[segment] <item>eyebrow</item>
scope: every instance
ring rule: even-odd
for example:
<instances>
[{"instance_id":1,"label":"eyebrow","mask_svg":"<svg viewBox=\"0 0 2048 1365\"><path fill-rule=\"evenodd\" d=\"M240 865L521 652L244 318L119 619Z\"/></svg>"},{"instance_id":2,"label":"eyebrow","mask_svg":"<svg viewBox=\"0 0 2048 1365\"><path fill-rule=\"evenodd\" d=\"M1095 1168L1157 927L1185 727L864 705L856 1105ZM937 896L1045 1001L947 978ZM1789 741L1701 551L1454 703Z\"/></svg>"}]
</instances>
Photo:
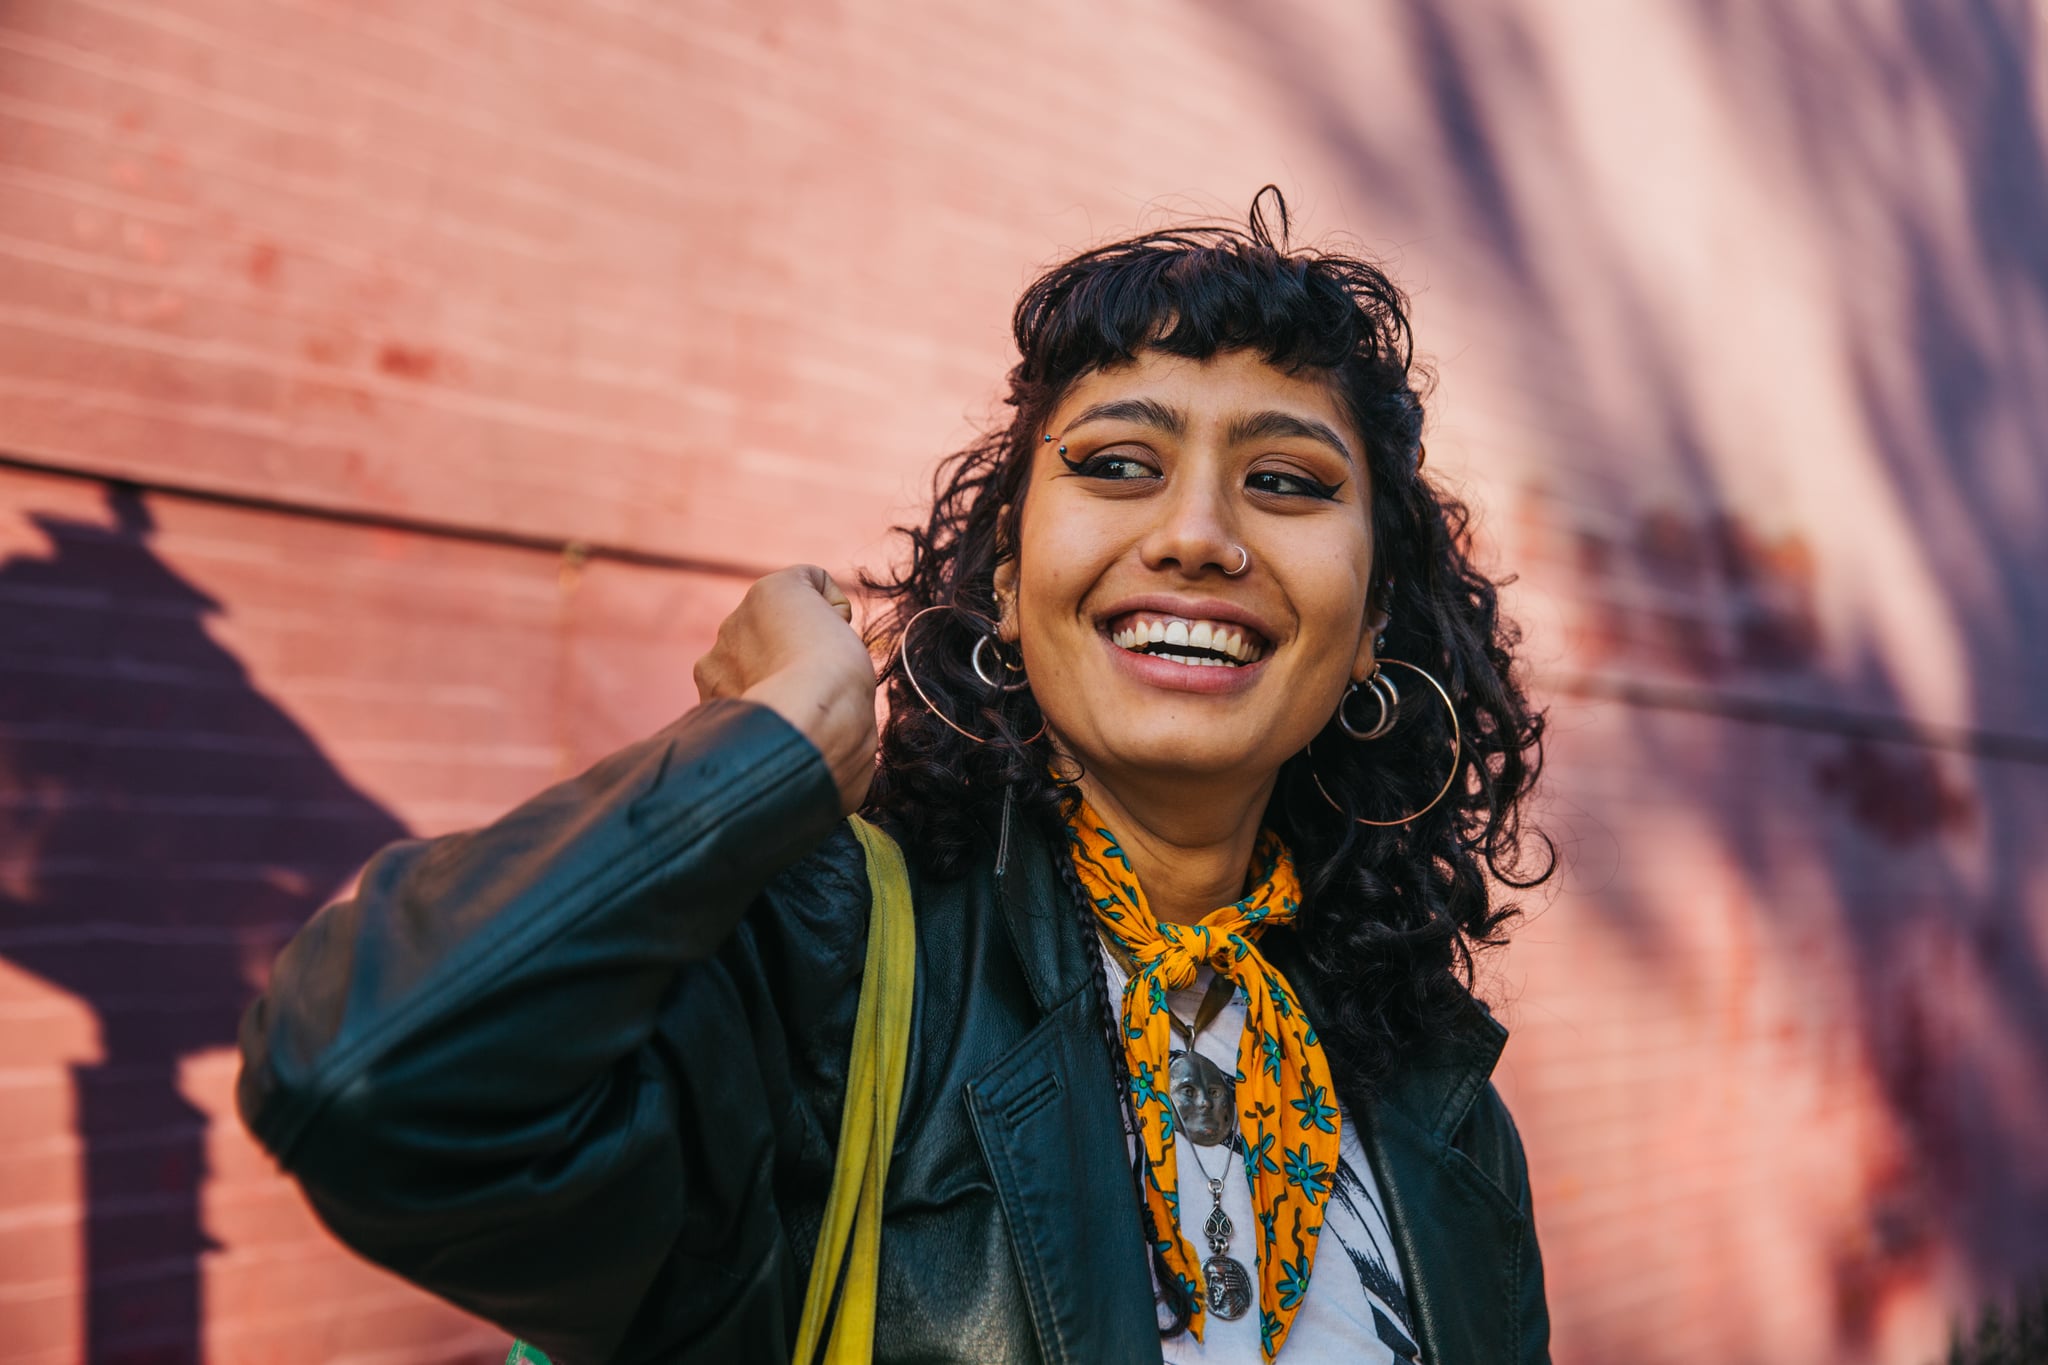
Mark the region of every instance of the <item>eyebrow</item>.
<instances>
[{"instance_id":1,"label":"eyebrow","mask_svg":"<svg viewBox=\"0 0 2048 1365\"><path fill-rule=\"evenodd\" d=\"M1125 421L1158 429L1175 436L1185 435L1186 414L1153 398L1116 400L1091 406L1079 414L1067 427L1069 431L1091 422L1108 420Z\"/></svg>"},{"instance_id":2,"label":"eyebrow","mask_svg":"<svg viewBox=\"0 0 2048 1365\"><path fill-rule=\"evenodd\" d=\"M1290 437L1309 439L1328 446L1349 464L1356 464L1352 453L1343 438L1332 427L1322 422L1279 410L1267 410L1235 419L1228 430L1228 440L1233 444L1254 440Z\"/></svg>"}]
</instances>

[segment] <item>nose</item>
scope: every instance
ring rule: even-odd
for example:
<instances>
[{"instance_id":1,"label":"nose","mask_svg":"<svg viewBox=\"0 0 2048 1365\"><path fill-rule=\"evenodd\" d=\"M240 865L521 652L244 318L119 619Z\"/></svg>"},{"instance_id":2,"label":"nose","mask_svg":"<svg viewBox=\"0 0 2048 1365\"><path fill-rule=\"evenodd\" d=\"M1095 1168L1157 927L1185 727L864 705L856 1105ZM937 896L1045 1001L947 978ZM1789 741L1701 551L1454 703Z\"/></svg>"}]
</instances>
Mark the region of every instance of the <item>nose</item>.
<instances>
[{"instance_id":1,"label":"nose","mask_svg":"<svg viewBox=\"0 0 2048 1365\"><path fill-rule=\"evenodd\" d=\"M1158 517L1140 541L1140 556L1147 568L1195 579L1209 573L1227 576L1241 564L1235 501L1219 479L1200 470L1204 461L1190 460L1181 477L1172 481L1165 497L1152 502Z\"/></svg>"}]
</instances>

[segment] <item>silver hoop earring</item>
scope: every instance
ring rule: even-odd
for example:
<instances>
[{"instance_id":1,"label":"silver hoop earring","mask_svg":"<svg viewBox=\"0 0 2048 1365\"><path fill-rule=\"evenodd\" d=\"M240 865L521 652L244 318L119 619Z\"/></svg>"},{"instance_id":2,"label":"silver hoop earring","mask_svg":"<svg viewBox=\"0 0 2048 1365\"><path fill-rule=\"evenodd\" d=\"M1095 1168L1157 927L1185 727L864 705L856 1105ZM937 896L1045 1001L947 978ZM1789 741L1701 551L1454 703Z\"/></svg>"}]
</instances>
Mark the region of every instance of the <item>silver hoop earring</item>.
<instances>
[{"instance_id":1,"label":"silver hoop earring","mask_svg":"<svg viewBox=\"0 0 2048 1365\"><path fill-rule=\"evenodd\" d=\"M984 652L997 640L993 634L985 634L978 637L970 658L971 667L979 679L990 688L1001 692L1008 693L1021 690L1029 685L1028 678L1020 678L1013 682L1006 682L990 673L984 659ZM1024 670L1002 659L999 651L997 657L1003 670L1021 675Z\"/></svg>"},{"instance_id":2,"label":"silver hoop earring","mask_svg":"<svg viewBox=\"0 0 2048 1365\"><path fill-rule=\"evenodd\" d=\"M1392 729L1398 717L1400 695L1391 678L1376 664L1374 672L1364 683L1353 682L1337 708L1336 719L1340 727L1354 740L1364 742L1378 740ZM1349 718L1345 708L1360 691L1361 687L1379 703L1379 716L1371 727L1358 727Z\"/></svg>"},{"instance_id":3,"label":"silver hoop earring","mask_svg":"<svg viewBox=\"0 0 2048 1365\"><path fill-rule=\"evenodd\" d=\"M1462 733L1455 706L1441 683L1421 667L1401 660L1383 659L1382 664L1393 664L1420 675L1433 689L1445 706L1451 722L1451 770L1443 785L1429 802L1414 812L1394 820L1374 820L1361 817L1349 816L1356 824L1378 827L1389 827L1407 823L1430 811L1449 793L1461 769ZM1313 766L1312 744L1304 750L1310 760L1310 774L1319 792L1330 806L1341 814L1349 815L1330 795ZM1340 702L1339 723L1351 734L1351 729L1344 721Z\"/></svg>"},{"instance_id":4,"label":"silver hoop earring","mask_svg":"<svg viewBox=\"0 0 2048 1365\"><path fill-rule=\"evenodd\" d=\"M953 609L951 604L941 603L921 610L906 621L899 636L898 647L899 666L906 680L931 714L963 737L977 744L988 744L990 740L968 731L940 711L917 679L909 663L907 644L911 630L922 617L934 611ZM1024 744L1033 743L1045 734L1049 723L1043 717L1040 729L1027 739L1018 742ZM975 664L974 672L985 682L989 681L979 665L979 642L970 662ZM985 633L979 640L984 643L991 637Z\"/></svg>"},{"instance_id":5,"label":"silver hoop earring","mask_svg":"<svg viewBox=\"0 0 2048 1365\"><path fill-rule=\"evenodd\" d=\"M1233 545L1240 551L1241 559L1239 566L1233 570L1227 569L1223 571L1227 577L1236 577L1242 575L1249 567L1249 550L1240 545Z\"/></svg>"}]
</instances>

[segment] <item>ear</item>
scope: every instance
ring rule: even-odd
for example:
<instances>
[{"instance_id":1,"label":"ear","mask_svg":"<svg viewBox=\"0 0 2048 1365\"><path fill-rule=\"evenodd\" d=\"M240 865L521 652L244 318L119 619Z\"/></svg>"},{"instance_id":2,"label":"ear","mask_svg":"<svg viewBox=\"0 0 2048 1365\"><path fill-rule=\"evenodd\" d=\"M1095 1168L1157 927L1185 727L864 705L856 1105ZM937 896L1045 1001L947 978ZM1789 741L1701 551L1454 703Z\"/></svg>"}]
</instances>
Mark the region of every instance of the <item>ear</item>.
<instances>
[{"instance_id":1,"label":"ear","mask_svg":"<svg viewBox=\"0 0 2048 1365\"><path fill-rule=\"evenodd\" d=\"M1010 507L1005 503L998 511L998 558L993 574L993 585L997 614L998 637L1003 643L1015 645L1019 637L1016 604L1018 566L1006 533Z\"/></svg>"},{"instance_id":2,"label":"ear","mask_svg":"<svg viewBox=\"0 0 2048 1365\"><path fill-rule=\"evenodd\" d=\"M1363 631L1350 675L1355 681L1362 682L1372 675L1377 663L1376 652L1376 642L1391 621L1390 607L1375 607L1369 604L1366 611Z\"/></svg>"}]
</instances>

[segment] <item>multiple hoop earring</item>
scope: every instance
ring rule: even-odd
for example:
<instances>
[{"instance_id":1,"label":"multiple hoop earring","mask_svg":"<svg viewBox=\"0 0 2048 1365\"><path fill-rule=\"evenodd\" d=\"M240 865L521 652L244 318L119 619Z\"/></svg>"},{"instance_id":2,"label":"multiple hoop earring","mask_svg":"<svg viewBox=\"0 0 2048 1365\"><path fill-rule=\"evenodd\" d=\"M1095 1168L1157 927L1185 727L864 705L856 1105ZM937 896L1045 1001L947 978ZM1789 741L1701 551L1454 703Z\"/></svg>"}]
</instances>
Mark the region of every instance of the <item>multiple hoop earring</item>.
<instances>
[{"instance_id":1,"label":"multiple hoop earring","mask_svg":"<svg viewBox=\"0 0 2048 1365\"><path fill-rule=\"evenodd\" d=\"M1423 679L1442 702L1451 721L1451 771L1429 802L1412 813L1390 821L1348 815L1330 794L1313 767L1312 743L1305 750L1310 759L1310 777L1328 805L1362 826L1387 827L1405 824L1431 811L1451 791L1461 766L1462 730L1454 704L1442 684L1426 670L1408 661L1386 658L1377 662L1373 674L1362 682L1353 682L1339 703L1335 718L1339 727L1356 742L1373 742L1386 736L1397 723L1401 701L1399 690L1384 668L1389 664L1409 670ZM968 661L977 678L993 691L1006 696L1029 686L1022 667L1002 658L994 632L984 632L977 637ZM919 682L909 662L908 639L916 623L931 612L952 609L952 604L937 604L914 613L905 624L898 641L899 666L906 680L932 715L966 739L979 745L992 742L972 733L942 713ZM1379 710L1371 726L1357 726L1346 709L1361 692L1374 698ZM1018 677L1008 681L991 669L986 654L993 649L999 668ZM1022 743L1033 743L1047 732L1048 724L1042 716L1040 729Z\"/></svg>"},{"instance_id":2,"label":"multiple hoop earring","mask_svg":"<svg viewBox=\"0 0 2048 1365\"><path fill-rule=\"evenodd\" d=\"M992 676L984 659L984 652L997 640L993 634L985 634L978 637L970 657L970 665L978 678L991 689L1005 693L1013 693L1029 686L1028 679L1021 677L1014 681L1004 681L1000 676ZM998 650L997 659L1004 670L1021 675L1024 671L1021 666L1011 664L1002 659Z\"/></svg>"},{"instance_id":3,"label":"multiple hoop earring","mask_svg":"<svg viewBox=\"0 0 2048 1365\"><path fill-rule=\"evenodd\" d=\"M921 701L936 718L962 736L977 744L986 744L992 741L968 731L943 713L935 704L915 676L908 658L908 638L917 621L932 612L953 609L953 604L941 603L919 610L906 622L899 637L898 652L900 669ZM1010 694L1023 689L1029 685L1023 669L1001 658L1000 648L996 650L996 657L1002 669L1019 675L1016 681L1006 682L998 675L992 674L984 657L984 651L996 642L994 632L985 632L977 637L969 662L978 679L997 693ZM1046 734L1047 724L1042 716L1040 730L1020 743L1029 744Z\"/></svg>"},{"instance_id":4,"label":"multiple hoop earring","mask_svg":"<svg viewBox=\"0 0 2048 1365\"><path fill-rule=\"evenodd\" d=\"M1451 791L1461 767L1462 733L1456 710L1446 690L1436 678L1418 665L1390 658L1379 661L1372 676L1363 683L1354 682L1339 704L1336 717L1338 725L1354 740L1367 741L1379 739L1391 730L1397 718L1400 699L1392 680L1384 675L1384 665L1391 664L1404 668L1420 676L1443 702L1451 721L1451 771L1433 798L1418 810L1394 820L1377 820L1351 816L1331 796L1313 767L1311 745L1305 750L1310 756L1310 774L1319 792L1329 805L1358 824L1377 827L1389 827L1408 823L1431 810ZM1351 722L1344 709L1362 687L1380 704L1380 713L1373 726L1362 730Z\"/></svg>"},{"instance_id":5,"label":"multiple hoop earring","mask_svg":"<svg viewBox=\"0 0 2048 1365\"><path fill-rule=\"evenodd\" d=\"M1337 707L1336 719L1340 727L1354 740L1367 742L1379 739L1392 729L1398 715L1400 695L1390 676L1376 663L1374 673L1363 684L1353 682ZM1347 717L1346 708L1353 698L1361 694L1361 688L1378 702L1379 709L1378 720L1369 727L1358 727Z\"/></svg>"}]
</instances>

